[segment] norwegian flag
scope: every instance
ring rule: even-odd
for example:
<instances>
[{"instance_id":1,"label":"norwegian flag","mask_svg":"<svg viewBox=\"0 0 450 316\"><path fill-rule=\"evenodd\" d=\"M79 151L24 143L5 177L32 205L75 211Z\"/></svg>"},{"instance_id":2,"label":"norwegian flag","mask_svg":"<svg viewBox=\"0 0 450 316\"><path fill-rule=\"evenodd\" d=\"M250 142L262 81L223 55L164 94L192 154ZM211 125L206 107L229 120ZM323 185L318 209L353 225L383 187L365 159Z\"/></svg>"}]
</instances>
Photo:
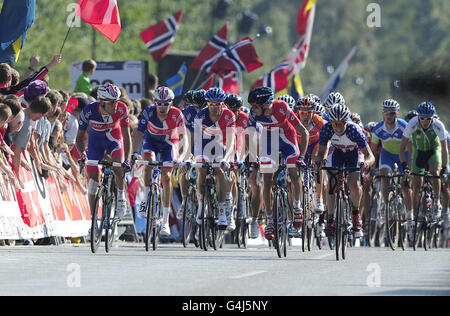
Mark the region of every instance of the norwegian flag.
<instances>
[{"instance_id":1,"label":"norwegian flag","mask_svg":"<svg viewBox=\"0 0 450 316\"><path fill-rule=\"evenodd\" d=\"M263 65L258 56L250 38L248 37L242 39L231 47L227 48L217 60L211 68L211 72L219 74L224 74L230 71L234 71L241 72L245 71L249 73Z\"/></svg>"},{"instance_id":2,"label":"norwegian flag","mask_svg":"<svg viewBox=\"0 0 450 316\"><path fill-rule=\"evenodd\" d=\"M299 34L299 39L292 50L290 62L294 72L297 73L306 66L306 60L309 52L312 32L314 21L316 4L316 0L305 0L301 8L298 13L297 18L297 24L296 29Z\"/></svg>"},{"instance_id":3,"label":"norwegian flag","mask_svg":"<svg viewBox=\"0 0 450 316\"><path fill-rule=\"evenodd\" d=\"M204 70L209 73L213 64L222 54L228 46L228 29L226 23L222 28L208 43L202 50L189 67L193 69Z\"/></svg>"},{"instance_id":4,"label":"norwegian flag","mask_svg":"<svg viewBox=\"0 0 450 316\"><path fill-rule=\"evenodd\" d=\"M142 39L149 50L150 53L155 61L165 56L175 39L175 35L179 27L179 25L183 16L183 9L182 9L169 18L159 22L156 24L151 26L145 30L140 33Z\"/></svg>"},{"instance_id":5,"label":"norwegian flag","mask_svg":"<svg viewBox=\"0 0 450 316\"><path fill-rule=\"evenodd\" d=\"M229 93L240 94L239 77L239 76L238 72L234 71L233 71L226 74L222 77L219 80L219 87L222 88L224 92Z\"/></svg>"},{"instance_id":6,"label":"norwegian flag","mask_svg":"<svg viewBox=\"0 0 450 316\"><path fill-rule=\"evenodd\" d=\"M272 88L276 92L280 91L284 89L288 86L289 80L288 82L288 77L290 74L290 67L289 58L274 67L270 72L262 76L252 85L251 89L262 86Z\"/></svg>"},{"instance_id":7,"label":"norwegian flag","mask_svg":"<svg viewBox=\"0 0 450 316\"><path fill-rule=\"evenodd\" d=\"M106 37L112 42L116 42L121 32L121 24L118 6L116 0L79 0L76 14L81 17L82 20L90 25Z\"/></svg>"}]
</instances>

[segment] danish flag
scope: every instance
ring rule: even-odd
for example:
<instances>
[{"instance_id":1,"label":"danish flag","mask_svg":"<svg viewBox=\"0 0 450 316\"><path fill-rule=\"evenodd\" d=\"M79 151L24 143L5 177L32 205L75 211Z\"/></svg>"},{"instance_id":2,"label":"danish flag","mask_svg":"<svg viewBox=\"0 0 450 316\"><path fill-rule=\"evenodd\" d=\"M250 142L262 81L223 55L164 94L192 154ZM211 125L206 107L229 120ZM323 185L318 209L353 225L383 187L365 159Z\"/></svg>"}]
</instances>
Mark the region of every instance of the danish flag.
<instances>
[{"instance_id":1,"label":"danish flag","mask_svg":"<svg viewBox=\"0 0 450 316\"><path fill-rule=\"evenodd\" d=\"M179 27L179 25L183 16L183 9L182 9L169 18L159 22L156 24L151 26L139 34L152 55L155 61L165 56L175 39L175 35Z\"/></svg>"},{"instance_id":2,"label":"danish flag","mask_svg":"<svg viewBox=\"0 0 450 316\"><path fill-rule=\"evenodd\" d=\"M83 21L89 24L112 42L116 42L121 32L121 24L117 0L79 0L76 14L80 16Z\"/></svg>"}]
</instances>

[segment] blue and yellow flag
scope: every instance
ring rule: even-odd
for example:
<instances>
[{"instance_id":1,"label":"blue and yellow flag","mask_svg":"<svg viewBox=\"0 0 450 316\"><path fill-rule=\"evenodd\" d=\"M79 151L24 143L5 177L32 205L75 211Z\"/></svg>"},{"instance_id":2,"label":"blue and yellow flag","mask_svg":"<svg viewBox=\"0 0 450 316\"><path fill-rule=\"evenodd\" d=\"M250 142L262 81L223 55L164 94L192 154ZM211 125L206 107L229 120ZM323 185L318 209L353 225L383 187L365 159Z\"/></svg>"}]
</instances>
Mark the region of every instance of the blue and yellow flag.
<instances>
[{"instance_id":1,"label":"blue and yellow flag","mask_svg":"<svg viewBox=\"0 0 450 316\"><path fill-rule=\"evenodd\" d=\"M177 73L177 74L170 78L166 80L166 83L167 87L171 89L174 93L176 97L182 95L187 69L187 67L185 63L183 63L183 64Z\"/></svg>"},{"instance_id":2,"label":"blue and yellow flag","mask_svg":"<svg viewBox=\"0 0 450 316\"><path fill-rule=\"evenodd\" d=\"M17 62L19 55L24 43L27 30L32 26L35 16L35 12L36 0L4 0L0 16L0 62L8 62L13 63Z\"/></svg>"}]
</instances>

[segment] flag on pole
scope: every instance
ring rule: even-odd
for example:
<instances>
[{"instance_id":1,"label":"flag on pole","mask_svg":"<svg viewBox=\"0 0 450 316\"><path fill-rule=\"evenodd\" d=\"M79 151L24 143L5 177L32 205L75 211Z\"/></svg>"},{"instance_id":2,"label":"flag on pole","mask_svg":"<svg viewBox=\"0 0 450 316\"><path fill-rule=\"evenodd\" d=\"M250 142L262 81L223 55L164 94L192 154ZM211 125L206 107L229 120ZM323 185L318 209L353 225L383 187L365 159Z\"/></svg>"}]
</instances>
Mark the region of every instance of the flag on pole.
<instances>
[{"instance_id":1,"label":"flag on pole","mask_svg":"<svg viewBox=\"0 0 450 316\"><path fill-rule=\"evenodd\" d=\"M151 26L139 34L152 55L154 60L156 61L165 56L175 39L175 35L178 29L183 16L183 8L171 17L159 22L156 24Z\"/></svg>"},{"instance_id":2,"label":"flag on pole","mask_svg":"<svg viewBox=\"0 0 450 316\"><path fill-rule=\"evenodd\" d=\"M36 3L35 0L5 0L0 14L0 62L8 62L13 63L17 62L26 37L26 33L34 22L35 14L35 7Z\"/></svg>"},{"instance_id":3,"label":"flag on pole","mask_svg":"<svg viewBox=\"0 0 450 316\"><path fill-rule=\"evenodd\" d=\"M304 93L303 86L301 80L300 74L298 73L291 78L291 86L290 95L296 100L300 99L301 96L302 98L305 94Z\"/></svg>"},{"instance_id":4,"label":"flag on pole","mask_svg":"<svg viewBox=\"0 0 450 316\"><path fill-rule=\"evenodd\" d=\"M121 24L117 0L79 0L76 14L80 16L83 21L89 24L112 42L116 42L121 32Z\"/></svg>"},{"instance_id":5,"label":"flag on pole","mask_svg":"<svg viewBox=\"0 0 450 316\"><path fill-rule=\"evenodd\" d=\"M219 79L220 85L219 83L219 87L223 89L224 92L229 93L240 94L239 77L238 75L239 73L235 71L231 71Z\"/></svg>"},{"instance_id":6,"label":"flag on pole","mask_svg":"<svg viewBox=\"0 0 450 316\"><path fill-rule=\"evenodd\" d=\"M357 48L356 46L352 48L352 49L331 76L327 82L324 86L322 90L322 100L326 100L328 94L336 89L340 81L344 75L349 65L349 64L355 55L356 53Z\"/></svg>"},{"instance_id":7,"label":"flag on pole","mask_svg":"<svg viewBox=\"0 0 450 316\"><path fill-rule=\"evenodd\" d=\"M176 75L166 80L166 86L171 89L176 97L182 95L187 69L187 67L185 63L183 63Z\"/></svg>"},{"instance_id":8,"label":"flag on pole","mask_svg":"<svg viewBox=\"0 0 450 316\"><path fill-rule=\"evenodd\" d=\"M252 41L249 37L245 37L235 44L224 51L220 57L216 60L210 71L219 74L224 74L230 71L244 72L244 71L249 73L263 65L259 58L253 45Z\"/></svg>"},{"instance_id":9,"label":"flag on pole","mask_svg":"<svg viewBox=\"0 0 450 316\"><path fill-rule=\"evenodd\" d=\"M209 73L213 64L222 54L228 46L228 30L226 23L219 31L208 43L202 50L192 63L189 68L200 70L204 70Z\"/></svg>"},{"instance_id":10,"label":"flag on pole","mask_svg":"<svg viewBox=\"0 0 450 316\"><path fill-rule=\"evenodd\" d=\"M251 89L262 86L266 87L270 87L275 93L284 89L288 86L288 76L290 75L289 68L289 63L286 59L284 61L275 66L270 72L262 76L252 85Z\"/></svg>"},{"instance_id":11,"label":"flag on pole","mask_svg":"<svg viewBox=\"0 0 450 316\"><path fill-rule=\"evenodd\" d=\"M316 4L316 0L304 0L303 4L297 15L297 24L296 29L299 35L299 39L294 46L290 57L291 67L293 67L293 71L297 73L306 66L306 60L309 52L312 32L314 21Z\"/></svg>"}]
</instances>

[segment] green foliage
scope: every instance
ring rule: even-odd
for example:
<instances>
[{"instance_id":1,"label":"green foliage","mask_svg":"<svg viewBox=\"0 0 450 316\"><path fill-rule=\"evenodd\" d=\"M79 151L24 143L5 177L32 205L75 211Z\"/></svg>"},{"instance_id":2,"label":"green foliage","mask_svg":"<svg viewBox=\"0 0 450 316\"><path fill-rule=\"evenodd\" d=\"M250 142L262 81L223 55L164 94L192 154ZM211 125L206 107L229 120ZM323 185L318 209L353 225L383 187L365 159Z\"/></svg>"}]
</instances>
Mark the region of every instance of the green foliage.
<instances>
[{"instance_id":1,"label":"green foliage","mask_svg":"<svg viewBox=\"0 0 450 316\"><path fill-rule=\"evenodd\" d=\"M446 82L448 90L450 38L450 0L425 1L421 0L318 0L310 53L306 67L301 74L305 92L312 92L320 95L323 86L329 76L325 69L328 64L336 68L353 46L358 45L358 51L338 88L344 95L351 110L360 113L364 121L380 120L380 103L387 98L396 98L401 104L403 114L425 99L434 102L444 122L449 122L450 114L448 103L448 95L430 94L427 85L435 85L430 78ZM114 45L100 34L96 33L96 59L101 61L124 60L149 60L150 71L156 71L156 66L139 35L142 30L182 8L186 12L171 50L198 52L225 22L229 22L230 40L235 42L238 36L254 36L263 25L271 25L274 35L255 40L255 46L264 66L250 74L244 74L244 88L248 89L256 79L286 57L297 36L295 29L297 13L302 4L303 0L234 0L226 20L212 20L210 13L217 0L118 0L122 24L122 34ZM27 67L29 58L34 55L40 55L43 64L48 62L54 54L58 53L68 29L66 21L71 12L67 11L68 6L77 0L37 0L36 22L28 33L24 48L16 67L23 73ZM71 62L92 58L92 27L82 22L81 27L72 29L63 52L63 62L50 73L52 87L71 90ZM249 8L260 17L251 34L238 34L236 25L239 13ZM369 27L366 22L369 15L367 5L372 2L379 3L381 10L381 27ZM423 89L413 89L405 82L416 77L424 78ZM359 86L354 84L354 77L361 77L365 82ZM397 80L398 89L392 84Z\"/></svg>"}]
</instances>

